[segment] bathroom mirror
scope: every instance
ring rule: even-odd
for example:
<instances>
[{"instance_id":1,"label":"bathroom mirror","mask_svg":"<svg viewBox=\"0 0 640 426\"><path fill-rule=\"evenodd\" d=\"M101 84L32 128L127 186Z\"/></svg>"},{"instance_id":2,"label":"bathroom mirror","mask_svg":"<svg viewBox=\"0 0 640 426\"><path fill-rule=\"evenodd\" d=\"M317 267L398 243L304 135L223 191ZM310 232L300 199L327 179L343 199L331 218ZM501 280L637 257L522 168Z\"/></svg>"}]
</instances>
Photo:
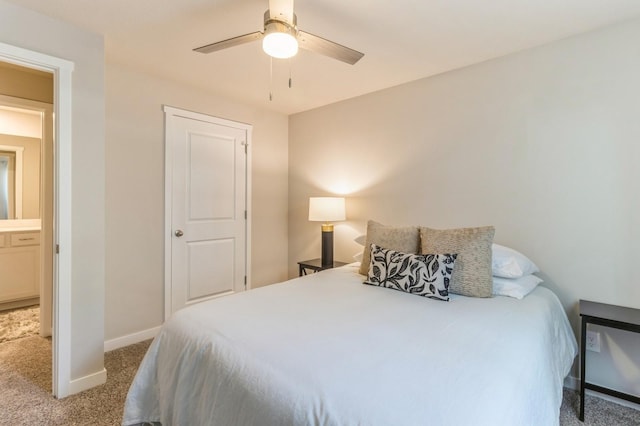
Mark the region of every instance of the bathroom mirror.
<instances>
[{"instance_id":1,"label":"bathroom mirror","mask_svg":"<svg viewBox=\"0 0 640 426\"><path fill-rule=\"evenodd\" d=\"M0 220L22 219L22 178L23 156L23 148L17 147L0 145Z\"/></svg>"}]
</instances>

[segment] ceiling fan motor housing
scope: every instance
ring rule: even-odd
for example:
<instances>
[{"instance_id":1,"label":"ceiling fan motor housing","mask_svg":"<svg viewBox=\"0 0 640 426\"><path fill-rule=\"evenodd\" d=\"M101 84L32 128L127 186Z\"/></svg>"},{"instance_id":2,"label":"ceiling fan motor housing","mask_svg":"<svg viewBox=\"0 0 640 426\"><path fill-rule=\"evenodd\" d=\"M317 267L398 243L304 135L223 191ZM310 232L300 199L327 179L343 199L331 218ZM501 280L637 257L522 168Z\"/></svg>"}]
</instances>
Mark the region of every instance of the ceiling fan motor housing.
<instances>
[{"instance_id":1,"label":"ceiling fan motor housing","mask_svg":"<svg viewBox=\"0 0 640 426\"><path fill-rule=\"evenodd\" d=\"M297 16L293 13L293 22L289 23L286 19L279 19L275 17L271 17L270 10L266 10L264 14L264 33L265 35L271 32L275 32L286 33L296 37L298 32L297 27Z\"/></svg>"}]
</instances>

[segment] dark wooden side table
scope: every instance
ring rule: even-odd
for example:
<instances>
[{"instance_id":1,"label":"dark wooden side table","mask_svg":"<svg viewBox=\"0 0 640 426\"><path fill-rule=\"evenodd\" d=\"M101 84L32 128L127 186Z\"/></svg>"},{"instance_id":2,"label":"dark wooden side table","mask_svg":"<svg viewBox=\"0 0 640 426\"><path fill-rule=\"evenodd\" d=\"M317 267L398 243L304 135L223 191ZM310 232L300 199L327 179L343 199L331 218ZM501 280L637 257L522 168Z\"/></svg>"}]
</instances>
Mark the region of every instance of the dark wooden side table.
<instances>
[{"instance_id":1,"label":"dark wooden side table","mask_svg":"<svg viewBox=\"0 0 640 426\"><path fill-rule=\"evenodd\" d=\"M329 269L346 265L348 263L344 262L335 261L330 265L322 265L320 257L315 259L307 260L298 262L299 268L299 276L307 275L308 273L307 271L317 272L322 270Z\"/></svg>"},{"instance_id":2,"label":"dark wooden side table","mask_svg":"<svg viewBox=\"0 0 640 426\"><path fill-rule=\"evenodd\" d=\"M586 382L586 339L587 323L639 333L640 333L640 309L637 309L606 304L583 300L580 300L579 305L581 320L581 346L580 351L581 373L580 398L580 408L579 417L580 421L584 421L584 410L585 390L588 389L612 396L621 399L640 404L640 397L633 395L624 393L590 383Z\"/></svg>"}]
</instances>

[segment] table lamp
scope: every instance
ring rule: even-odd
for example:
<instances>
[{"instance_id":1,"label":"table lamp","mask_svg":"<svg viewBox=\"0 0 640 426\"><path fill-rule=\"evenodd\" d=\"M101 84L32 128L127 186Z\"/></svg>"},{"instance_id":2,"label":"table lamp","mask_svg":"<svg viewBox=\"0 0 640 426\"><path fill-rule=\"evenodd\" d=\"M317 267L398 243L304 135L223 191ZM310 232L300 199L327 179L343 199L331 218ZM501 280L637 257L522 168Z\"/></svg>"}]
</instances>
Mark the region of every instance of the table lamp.
<instances>
[{"instance_id":1,"label":"table lamp","mask_svg":"<svg viewBox=\"0 0 640 426\"><path fill-rule=\"evenodd\" d=\"M332 221L341 221L346 219L345 208L345 199L342 197L309 197L309 221L319 221L324 223L321 225L322 233L322 249L321 262L323 267L328 266L333 266L333 224L328 223Z\"/></svg>"}]
</instances>

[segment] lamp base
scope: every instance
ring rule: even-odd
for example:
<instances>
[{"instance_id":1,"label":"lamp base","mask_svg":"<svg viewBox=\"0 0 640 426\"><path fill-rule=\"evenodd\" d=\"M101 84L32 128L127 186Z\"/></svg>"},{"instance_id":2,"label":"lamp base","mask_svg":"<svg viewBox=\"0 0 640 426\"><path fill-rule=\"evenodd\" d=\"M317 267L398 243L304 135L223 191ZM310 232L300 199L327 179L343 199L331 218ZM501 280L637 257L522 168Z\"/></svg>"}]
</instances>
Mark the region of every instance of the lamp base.
<instances>
[{"instance_id":1,"label":"lamp base","mask_svg":"<svg viewBox=\"0 0 640 426\"><path fill-rule=\"evenodd\" d=\"M323 224L322 233L322 247L321 262L323 267L329 267L333 266L333 225L330 230L325 230L325 226Z\"/></svg>"}]
</instances>

